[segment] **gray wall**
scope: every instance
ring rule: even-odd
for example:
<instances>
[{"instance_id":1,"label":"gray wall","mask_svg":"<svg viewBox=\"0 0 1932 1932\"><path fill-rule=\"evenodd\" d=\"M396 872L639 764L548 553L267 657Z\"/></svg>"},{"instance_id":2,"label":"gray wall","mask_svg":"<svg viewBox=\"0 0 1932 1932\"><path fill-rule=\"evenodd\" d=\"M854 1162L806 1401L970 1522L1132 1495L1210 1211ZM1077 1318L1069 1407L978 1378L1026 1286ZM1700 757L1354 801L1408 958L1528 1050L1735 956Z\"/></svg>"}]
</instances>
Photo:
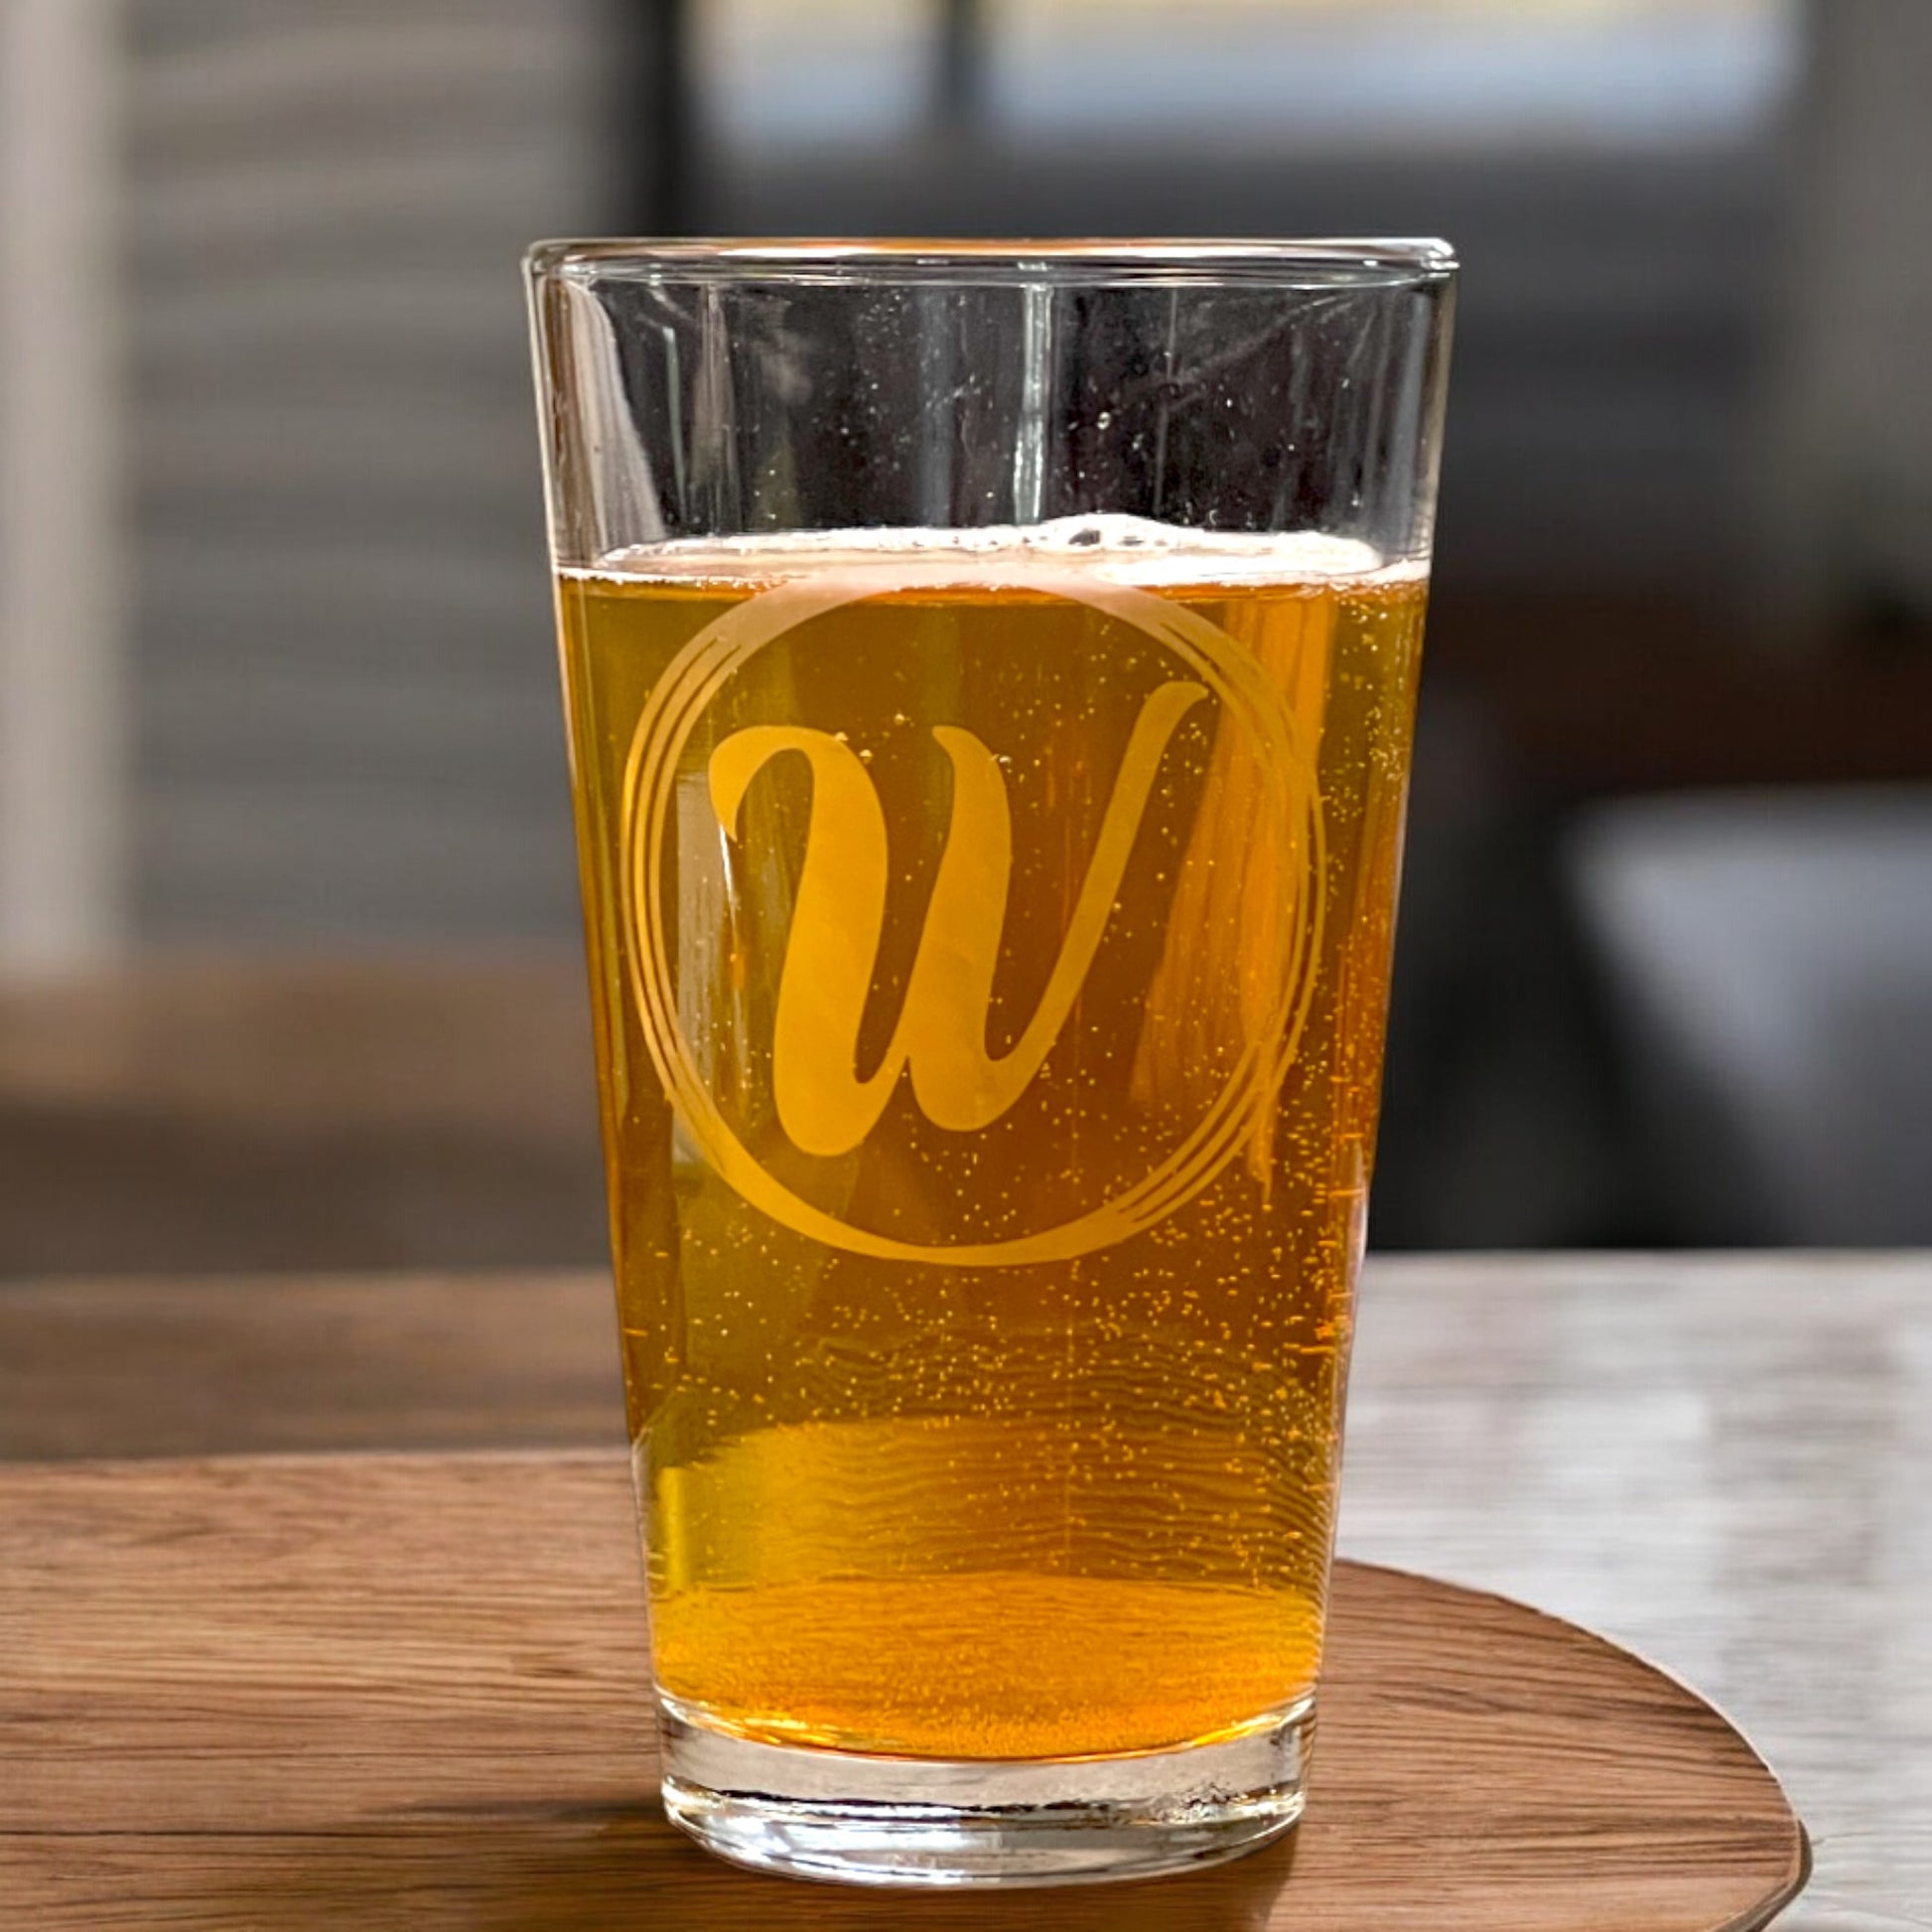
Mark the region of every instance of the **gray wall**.
<instances>
[{"instance_id":1,"label":"gray wall","mask_svg":"<svg viewBox=\"0 0 1932 1932\"><path fill-rule=\"evenodd\" d=\"M1714 143L1349 152L1218 148L1185 161L1140 144L1018 147L967 158L942 144L909 151L893 166L774 153L723 173L717 224L760 232L850 231L1005 233L1447 234L1463 259L1446 463L1440 583L1475 595L1545 593L1725 598L1747 545L1745 477L1756 440L1762 340L1781 229L1774 127L1762 125Z\"/></svg>"},{"instance_id":2,"label":"gray wall","mask_svg":"<svg viewBox=\"0 0 1932 1932\"><path fill-rule=\"evenodd\" d=\"M626 45L616 0L133 0L129 115L135 930L140 939L195 942L502 938L572 932L576 916L516 255L535 234L617 226L640 200L641 121L612 114ZM1036 137L839 153L718 143L692 167L694 223L751 231L1448 231L1467 259L1444 509L1442 589L1463 596L1724 596L1737 576L1764 308L1780 238L1777 128L1759 121L1708 142L1468 143L1432 152L1246 145L1041 147Z\"/></svg>"},{"instance_id":3,"label":"gray wall","mask_svg":"<svg viewBox=\"0 0 1932 1932\"><path fill-rule=\"evenodd\" d=\"M145 940L466 937L570 930L575 902L517 255L532 237L608 223L613 180L607 10L589 0L461 0L461 4L311 4L306 0L133 0L128 79L135 928Z\"/></svg>"}]
</instances>

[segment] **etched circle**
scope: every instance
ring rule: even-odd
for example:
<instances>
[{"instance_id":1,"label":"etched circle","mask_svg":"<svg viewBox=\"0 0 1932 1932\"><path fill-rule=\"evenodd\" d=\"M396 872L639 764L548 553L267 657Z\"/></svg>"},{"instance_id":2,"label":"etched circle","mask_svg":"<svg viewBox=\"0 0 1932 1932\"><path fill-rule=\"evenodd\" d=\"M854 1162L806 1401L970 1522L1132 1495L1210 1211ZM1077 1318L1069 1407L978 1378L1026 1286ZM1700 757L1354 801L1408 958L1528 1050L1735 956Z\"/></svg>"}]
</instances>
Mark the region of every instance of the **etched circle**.
<instances>
[{"instance_id":1,"label":"etched circle","mask_svg":"<svg viewBox=\"0 0 1932 1932\"><path fill-rule=\"evenodd\" d=\"M831 569L776 586L733 607L699 631L665 669L640 714L624 772L620 833L620 887L627 931L626 970L647 1050L673 1107L700 1153L735 1191L772 1219L826 1245L872 1258L965 1268L1071 1260L1144 1232L1202 1191L1272 1104L1295 1055L1311 997L1322 924L1323 832L1313 762L1282 694L1250 650L1197 612L1146 590L1043 564L1002 565L1000 585L1084 604L1145 634L1208 685L1226 717L1247 735L1289 849L1303 852L1301 915L1285 920L1277 973L1279 993L1268 1022L1249 1038L1220 1092L1188 1135L1141 1180L1065 1223L994 1242L911 1243L840 1220L779 1181L742 1143L712 1098L680 1026L663 913L663 845L680 759L694 729L728 680L777 637L842 606L908 591L960 587L958 563L897 560Z\"/></svg>"}]
</instances>

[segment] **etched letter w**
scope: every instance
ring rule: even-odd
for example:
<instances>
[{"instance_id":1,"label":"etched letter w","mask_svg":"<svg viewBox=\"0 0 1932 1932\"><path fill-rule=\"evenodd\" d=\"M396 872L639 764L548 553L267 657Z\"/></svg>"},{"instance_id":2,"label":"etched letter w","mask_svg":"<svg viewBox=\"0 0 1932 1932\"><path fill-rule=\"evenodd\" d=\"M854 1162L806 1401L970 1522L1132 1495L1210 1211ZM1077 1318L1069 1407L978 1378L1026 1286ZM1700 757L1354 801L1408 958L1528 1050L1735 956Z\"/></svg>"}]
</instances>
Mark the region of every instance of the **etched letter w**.
<instances>
[{"instance_id":1,"label":"etched letter w","mask_svg":"<svg viewBox=\"0 0 1932 1932\"><path fill-rule=\"evenodd\" d=\"M941 726L932 731L954 769L951 820L897 1027L879 1066L863 1079L856 1070L859 1035L883 931L889 876L888 835L883 809L865 764L846 743L826 731L790 726L750 726L720 744L708 764L711 799L720 824L735 837L743 796L757 773L780 753L796 752L810 762L813 792L804 859L790 924L774 1023L772 1076L779 1126L807 1155L838 1156L860 1146L876 1125L902 1070L909 1068L914 1100L933 1125L962 1133L984 1128L1014 1104L1038 1072L1078 996L1106 928L1166 748L1184 714L1207 693L1199 682L1168 682L1148 698L1131 735L1067 929L1038 1006L1011 1050L995 1058L986 1048L993 982L1006 920L1012 863L1012 827L1005 778L992 752L965 729Z\"/></svg>"}]
</instances>

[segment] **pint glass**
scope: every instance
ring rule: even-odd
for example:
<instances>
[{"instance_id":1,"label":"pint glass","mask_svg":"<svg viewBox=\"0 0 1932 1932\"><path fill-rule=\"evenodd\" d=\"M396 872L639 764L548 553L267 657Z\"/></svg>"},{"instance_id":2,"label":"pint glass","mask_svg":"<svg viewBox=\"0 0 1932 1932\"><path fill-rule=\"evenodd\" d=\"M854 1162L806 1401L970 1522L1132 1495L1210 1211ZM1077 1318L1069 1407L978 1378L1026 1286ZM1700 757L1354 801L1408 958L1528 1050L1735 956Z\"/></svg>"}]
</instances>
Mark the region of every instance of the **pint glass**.
<instances>
[{"instance_id":1,"label":"pint glass","mask_svg":"<svg viewBox=\"0 0 1932 1932\"><path fill-rule=\"evenodd\" d=\"M1433 511L1453 262L1434 241L1293 243L553 243L532 252L529 271L623 1358L670 1817L714 1851L755 1865L855 1880L969 1885L1138 1875L1225 1857L1285 1831L1301 1812L1322 1638L1352 1297L1375 1135L1393 912Z\"/></svg>"}]
</instances>

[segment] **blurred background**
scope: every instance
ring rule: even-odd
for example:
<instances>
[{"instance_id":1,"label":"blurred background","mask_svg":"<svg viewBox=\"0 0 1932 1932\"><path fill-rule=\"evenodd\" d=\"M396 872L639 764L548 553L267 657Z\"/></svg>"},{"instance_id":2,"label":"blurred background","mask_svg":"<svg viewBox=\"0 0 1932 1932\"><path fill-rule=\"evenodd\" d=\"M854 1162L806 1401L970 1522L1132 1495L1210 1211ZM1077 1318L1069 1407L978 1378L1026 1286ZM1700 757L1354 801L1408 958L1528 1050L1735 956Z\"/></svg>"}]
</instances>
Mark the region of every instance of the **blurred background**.
<instances>
[{"instance_id":1,"label":"blurred background","mask_svg":"<svg viewBox=\"0 0 1932 1932\"><path fill-rule=\"evenodd\" d=\"M594 1261L605 1240L517 253L554 233L1447 234L1465 262L1373 1240L1396 1247L1932 1242L1932 6L1913 0L0 0L0 1273Z\"/></svg>"}]
</instances>

